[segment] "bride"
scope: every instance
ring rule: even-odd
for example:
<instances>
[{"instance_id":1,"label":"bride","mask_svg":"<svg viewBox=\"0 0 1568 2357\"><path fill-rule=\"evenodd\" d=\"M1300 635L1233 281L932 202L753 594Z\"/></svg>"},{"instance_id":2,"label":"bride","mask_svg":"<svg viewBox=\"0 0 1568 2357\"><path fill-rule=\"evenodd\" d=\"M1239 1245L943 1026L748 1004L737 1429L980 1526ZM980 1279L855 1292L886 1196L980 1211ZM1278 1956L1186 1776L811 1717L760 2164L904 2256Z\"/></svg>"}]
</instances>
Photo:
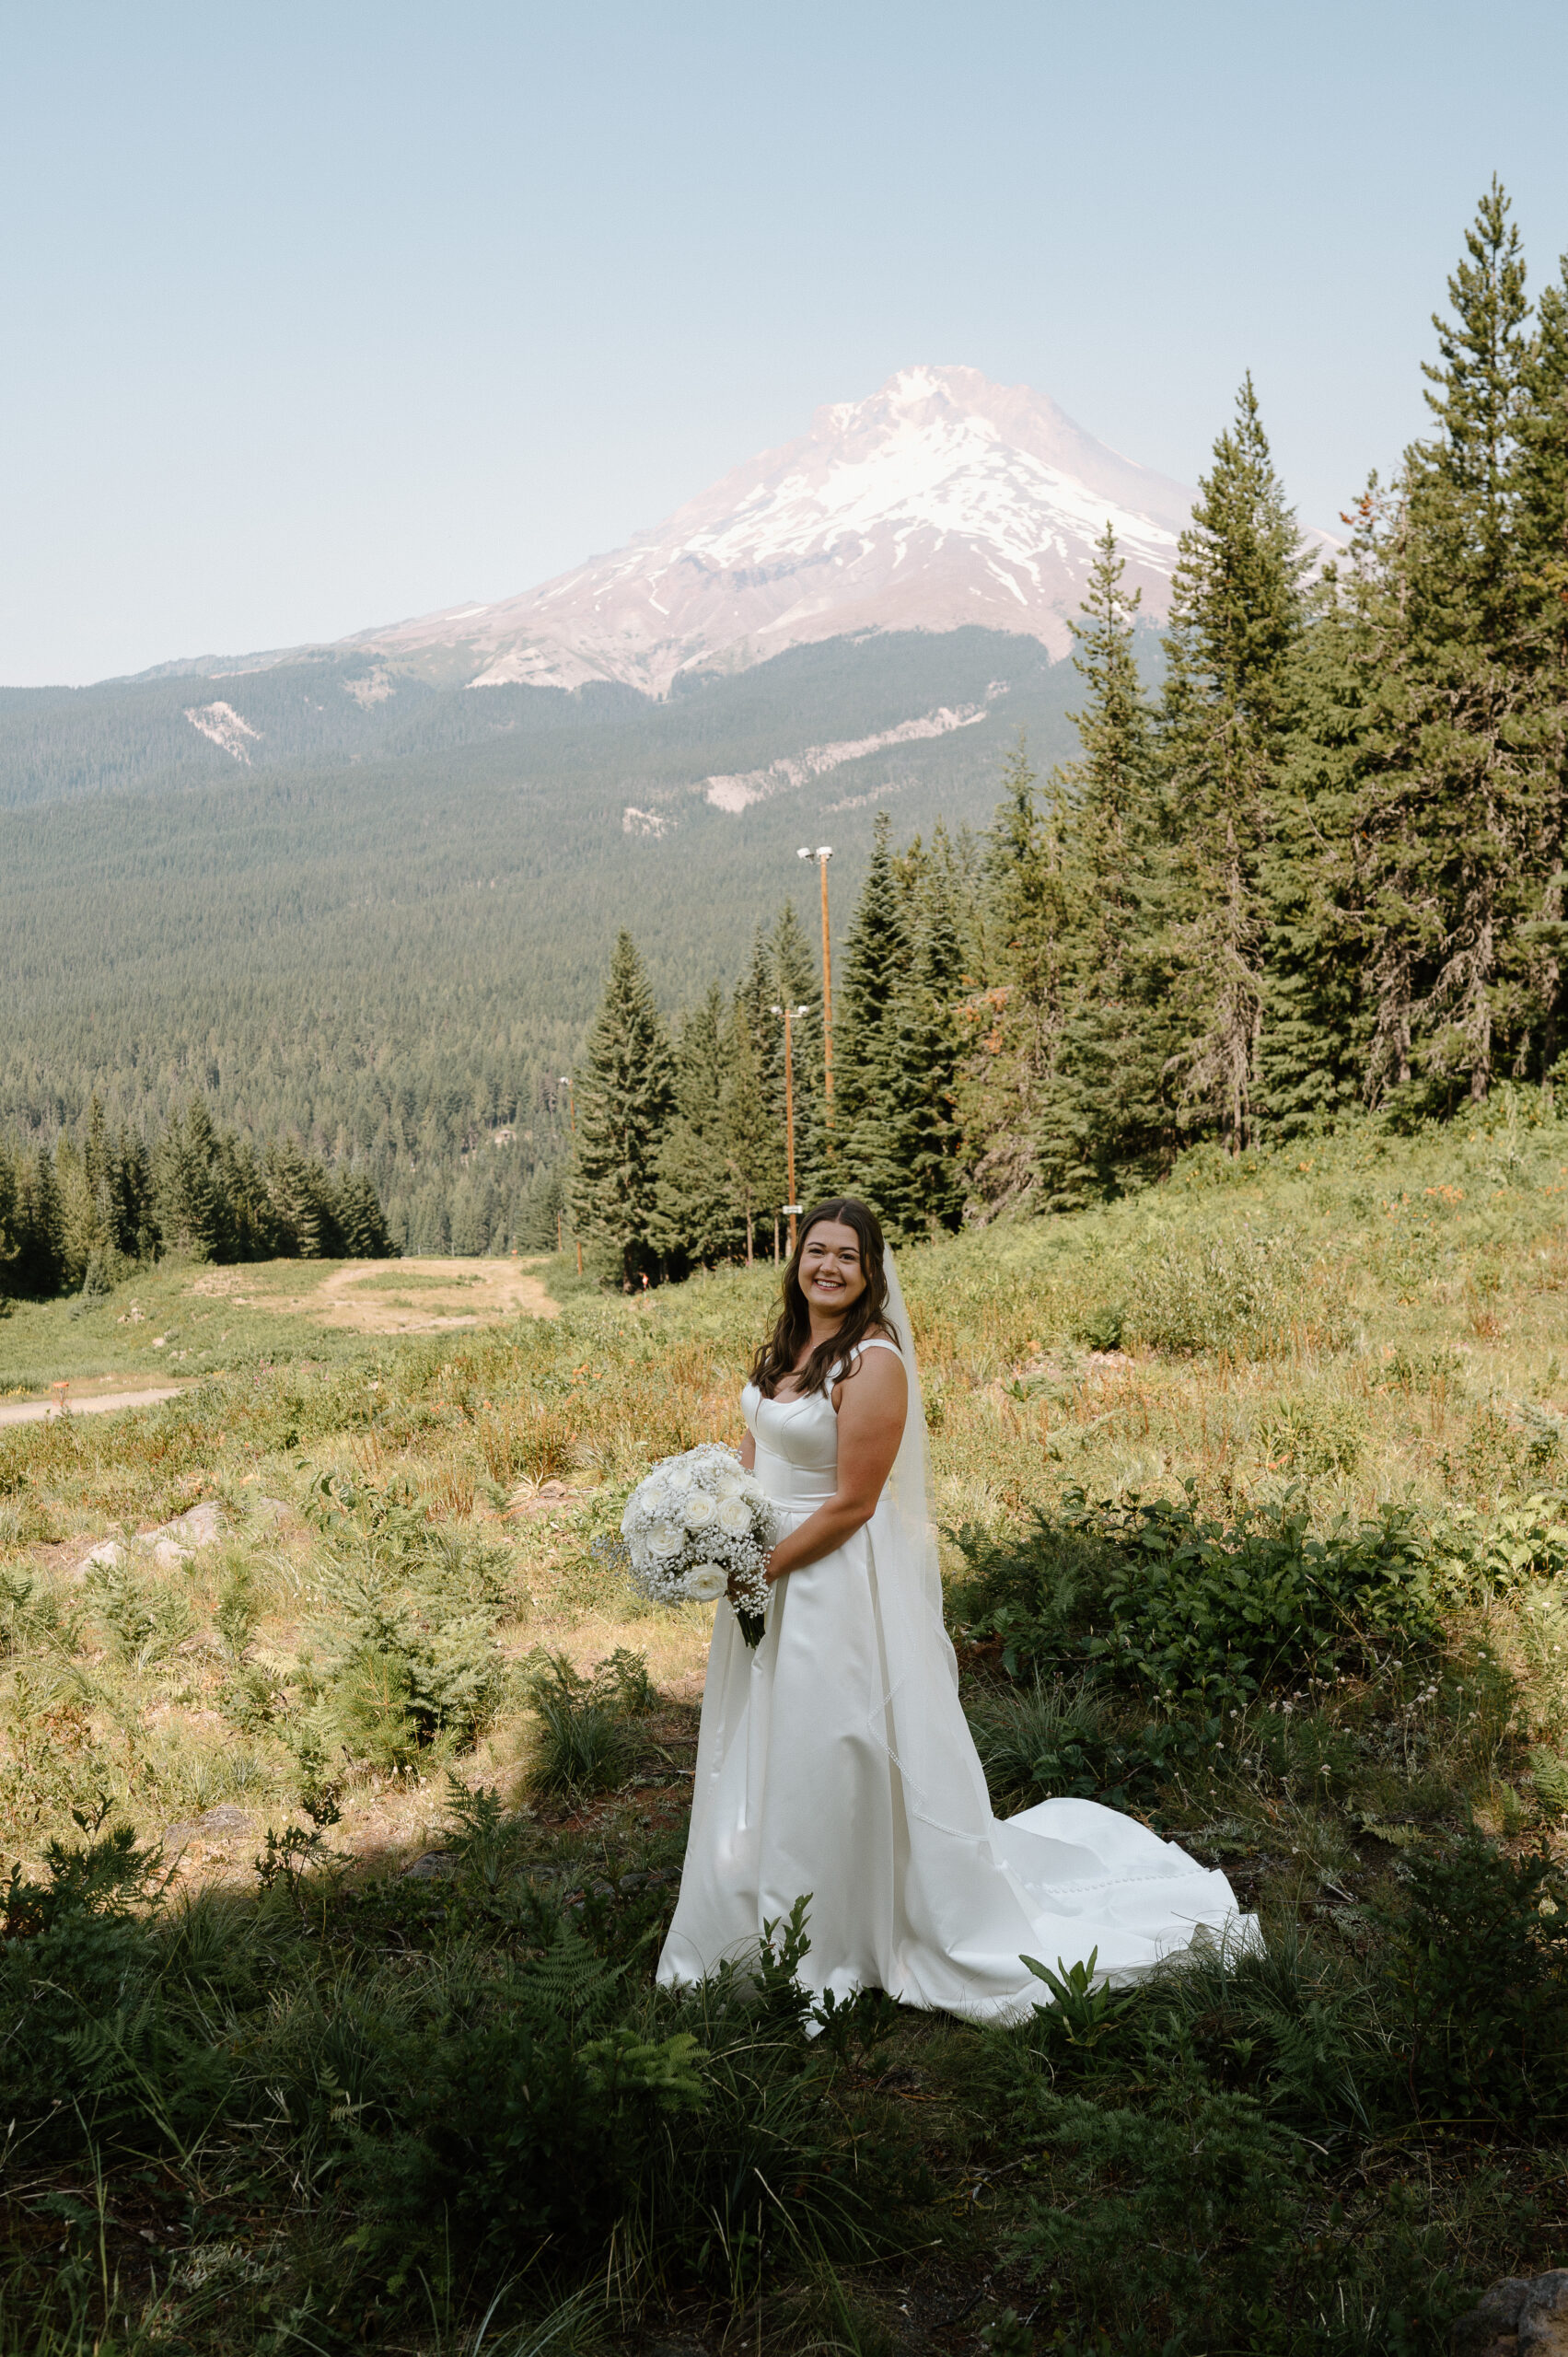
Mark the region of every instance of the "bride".
<instances>
[{"instance_id":1,"label":"bride","mask_svg":"<svg viewBox=\"0 0 1568 2357\"><path fill-rule=\"evenodd\" d=\"M1082 1799L1052 1799L999 1823L958 1700L956 1659L943 1625L940 1579L928 1510L924 1424L907 1312L875 1214L861 1202L838 1198L809 1213L784 1274L783 1310L741 1395L749 1432L741 1457L778 1505L785 1530L769 1557L766 1634L752 1652L728 1606L719 1606L705 1682L691 1826L679 1899L658 1967L661 1983L687 1984L755 1948L765 1927L808 1894L809 1948L800 1978L817 1994L880 1987L905 2004L997 2021L1025 2016L1043 1993L1024 1956L1052 1968L1090 1960L1115 1982L1137 1978L1163 1956L1195 1944L1251 1935L1223 1874L1207 1871L1131 1817Z\"/></svg>"}]
</instances>

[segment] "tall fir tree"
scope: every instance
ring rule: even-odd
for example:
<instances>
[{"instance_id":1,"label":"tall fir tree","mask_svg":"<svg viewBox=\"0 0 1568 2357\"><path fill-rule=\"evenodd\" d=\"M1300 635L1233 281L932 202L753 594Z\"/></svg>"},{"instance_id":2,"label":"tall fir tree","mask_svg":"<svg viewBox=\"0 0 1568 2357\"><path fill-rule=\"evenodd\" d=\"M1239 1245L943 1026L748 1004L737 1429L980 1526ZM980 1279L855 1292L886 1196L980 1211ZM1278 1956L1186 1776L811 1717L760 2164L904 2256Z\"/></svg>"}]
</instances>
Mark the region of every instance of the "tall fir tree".
<instances>
[{"instance_id":1,"label":"tall fir tree","mask_svg":"<svg viewBox=\"0 0 1568 2357\"><path fill-rule=\"evenodd\" d=\"M749 997L744 986L736 993L728 1029L722 1106L726 1157L732 1209L738 1227L744 1235L745 1265L751 1266L756 1254L758 1220L770 1222L784 1196L785 1184L782 1141L769 1098L761 1060L758 1054Z\"/></svg>"},{"instance_id":2,"label":"tall fir tree","mask_svg":"<svg viewBox=\"0 0 1568 2357\"><path fill-rule=\"evenodd\" d=\"M182 1250L203 1260L222 1260L230 1242L231 1221L217 1173L218 1141L208 1107L200 1094L191 1097L183 1120L171 1120L160 1143L155 1170L157 1220L165 1248Z\"/></svg>"},{"instance_id":3,"label":"tall fir tree","mask_svg":"<svg viewBox=\"0 0 1568 2357\"><path fill-rule=\"evenodd\" d=\"M1522 371L1514 471L1516 526L1521 563L1524 654L1531 668L1543 736L1543 772L1531 846L1532 897L1522 935L1531 970L1531 1001L1539 1028L1538 1069L1552 1073L1564 1046L1564 991L1568 984L1568 931L1564 869L1568 863L1568 254L1560 259L1558 281L1544 287Z\"/></svg>"},{"instance_id":4,"label":"tall fir tree","mask_svg":"<svg viewBox=\"0 0 1568 2357\"><path fill-rule=\"evenodd\" d=\"M736 1045L726 1016L722 992L714 983L703 1000L682 1019L676 1049L671 1115L660 1149L657 1188L658 1218L654 1233L662 1255L710 1267L731 1255L738 1238L726 1101L728 1064Z\"/></svg>"},{"instance_id":5,"label":"tall fir tree","mask_svg":"<svg viewBox=\"0 0 1568 2357\"><path fill-rule=\"evenodd\" d=\"M894 863L888 814L880 812L875 823L870 861L846 942L835 1014L835 1149L833 1187L862 1197L897 1227L901 1184L893 1125L896 1106L898 1009L900 992L911 977L912 958L904 900Z\"/></svg>"},{"instance_id":6,"label":"tall fir tree","mask_svg":"<svg viewBox=\"0 0 1568 2357\"><path fill-rule=\"evenodd\" d=\"M571 1194L573 1228L610 1264L627 1285L658 1266L664 1233L658 1198L660 1155L673 1105L673 1062L668 1039L631 935L622 930L612 952L604 998L588 1039L576 1084L577 1144Z\"/></svg>"},{"instance_id":7,"label":"tall fir tree","mask_svg":"<svg viewBox=\"0 0 1568 2357\"><path fill-rule=\"evenodd\" d=\"M1156 947L1161 920L1158 856L1160 828L1153 711L1145 695L1135 654L1134 631L1142 594L1122 588L1123 563L1109 524L1100 540L1075 635L1074 663L1088 692L1082 710L1069 715L1079 732L1083 758L1057 774L1064 803L1060 896L1064 936L1061 1025L1053 1063L1041 1092L1038 1155L1044 1195L1051 1208L1067 1209L1115 1190L1131 1174L1156 1167L1170 1127L1163 1070L1171 1047L1166 1033L1164 974Z\"/></svg>"},{"instance_id":8,"label":"tall fir tree","mask_svg":"<svg viewBox=\"0 0 1568 2357\"><path fill-rule=\"evenodd\" d=\"M1250 375L1238 393L1234 424L1219 436L1179 549L1173 586L1160 734L1173 852L1172 1009L1177 1037L1170 1064L1185 1120L1215 1130L1234 1153L1254 1141L1260 1130L1268 911L1264 861L1288 718L1292 660L1303 622L1303 579L1309 559L1272 463Z\"/></svg>"},{"instance_id":9,"label":"tall fir tree","mask_svg":"<svg viewBox=\"0 0 1568 2357\"><path fill-rule=\"evenodd\" d=\"M1412 811L1442 927L1420 1009L1423 1065L1441 1094L1460 1085L1473 1102L1486 1098L1496 1065L1527 1025L1527 962L1519 931L1530 898L1527 877L1535 812L1545 783L1530 721L1527 667L1520 664L1521 585L1514 527L1516 456L1514 432L1528 343L1525 265L1508 200L1494 179L1466 237L1467 255L1447 283L1453 316L1434 315L1441 361L1425 366L1437 435L1406 454L1406 526L1399 586L1406 626L1405 759Z\"/></svg>"},{"instance_id":10,"label":"tall fir tree","mask_svg":"<svg viewBox=\"0 0 1568 2357\"><path fill-rule=\"evenodd\" d=\"M909 966L889 1009L890 1034L881 1211L891 1232L900 1239L927 1236L959 1225L967 1190L957 1109L963 1039L958 1008L966 982L960 910L949 847L944 834L927 854L918 842L899 867L904 900L904 933L912 946Z\"/></svg>"},{"instance_id":11,"label":"tall fir tree","mask_svg":"<svg viewBox=\"0 0 1568 2357\"><path fill-rule=\"evenodd\" d=\"M981 1205L994 1212L1042 1193L1040 1149L1071 999L1074 932L1078 914L1067 871L1067 808L1059 778L1049 783L1043 797L1022 736L1003 768L1004 795L988 838L985 859L981 972L961 1013L971 1037L959 1105L961 1124L972 1142L971 1187Z\"/></svg>"},{"instance_id":12,"label":"tall fir tree","mask_svg":"<svg viewBox=\"0 0 1568 2357\"><path fill-rule=\"evenodd\" d=\"M1346 520L1353 535L1342 558L1326 564L1309 597L1309 622L1297 653L1293 719L1267 862L1271 923L1270 1017L1263 1042L1263 1067L1272 1130L1285 1138L1342 1117L1363 1101L1374 1104L1410 1080L1413 1006L1426 913L1411 840L1388 816L1403 797L1397 772L1402 627L1389 576L1390 502L1375 476Z\"/></svg>"}]
</instances>

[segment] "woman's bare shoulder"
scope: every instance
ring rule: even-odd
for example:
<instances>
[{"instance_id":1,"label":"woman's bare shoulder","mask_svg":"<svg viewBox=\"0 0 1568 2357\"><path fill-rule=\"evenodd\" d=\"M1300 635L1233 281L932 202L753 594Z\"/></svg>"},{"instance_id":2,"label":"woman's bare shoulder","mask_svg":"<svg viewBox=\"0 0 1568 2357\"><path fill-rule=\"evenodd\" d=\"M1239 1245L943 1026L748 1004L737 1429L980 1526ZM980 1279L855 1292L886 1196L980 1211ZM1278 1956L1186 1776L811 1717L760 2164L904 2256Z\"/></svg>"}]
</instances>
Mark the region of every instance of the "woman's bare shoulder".
<instances>
[{"instance_id":1,"label":"woman's bare shoulder","mask_svg":"<svg viewBox=\"0 0 1568 2357\"><path fill-rule=\"evenodd\" d=\"M862 1396L872 1397L902 1393L907 1387L907 1376L895 1337L872 1330L858 1343L842 1382L858 1387ZM865 1346L873 1341L885 1342L889 1347L871 1349Z\"/></svg>"}]
</instances>

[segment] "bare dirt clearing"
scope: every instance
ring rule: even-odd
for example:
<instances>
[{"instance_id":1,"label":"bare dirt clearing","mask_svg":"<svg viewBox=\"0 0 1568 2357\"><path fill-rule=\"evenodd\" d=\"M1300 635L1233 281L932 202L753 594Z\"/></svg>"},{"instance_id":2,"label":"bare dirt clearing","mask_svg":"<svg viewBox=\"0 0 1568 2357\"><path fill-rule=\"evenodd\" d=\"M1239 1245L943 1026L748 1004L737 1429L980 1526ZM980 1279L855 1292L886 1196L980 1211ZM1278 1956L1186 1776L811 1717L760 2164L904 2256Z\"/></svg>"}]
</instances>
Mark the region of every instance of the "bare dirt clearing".
<instances>
[{"instance_id":1,"label":"bare dirt clearing","mask_svg":"<svg viewBox=\"0 0 1568 2357\"><path fill-rule=\"evenodd\" d=\"M110 1390L71 1389L64 1383L57 1387L58 1396L52 1399L0 1402L0 1427L49 1420L64 1413L87 1414L156 1405L179 1396L180 1387Z\"/></svg>"},{"instance_id":2,"label":"bare dirt clearing","mask_svg":"<svg viewBox=\"0 0 1568 2357\"><path fill-rule=\"evenodd\" d=\"M231 1301L235 1306L309 1318L321 1326L368 1333L415 1333L481 1326L520 1316L554 1318L558 1307L534 1271L544 1260L430 1259L360 1260L338 1268L304 1289L286 1292L258 1286L251 1271L243 1267L215 1270L196 1278L190 1290L195 1295ZM286 1263L296 1282L304 1263Z\"/></svg>"}]
</instances>

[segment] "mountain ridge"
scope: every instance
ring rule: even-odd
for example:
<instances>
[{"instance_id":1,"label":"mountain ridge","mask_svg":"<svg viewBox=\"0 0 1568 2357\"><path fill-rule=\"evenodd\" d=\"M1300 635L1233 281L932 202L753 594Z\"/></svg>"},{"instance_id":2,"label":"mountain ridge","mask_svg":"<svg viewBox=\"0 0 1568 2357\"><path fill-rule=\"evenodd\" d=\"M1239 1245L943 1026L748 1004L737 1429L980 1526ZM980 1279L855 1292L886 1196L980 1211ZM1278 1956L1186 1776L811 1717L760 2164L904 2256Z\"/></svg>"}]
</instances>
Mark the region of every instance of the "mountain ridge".
<instances>
[{"instance_id":1,"label":"mountain ridge","mask_svg":"<svg viewBox=\"0 0 1568 2357\"><path fill-rule=\"evenodd\" d=\"M1070 620L1080 603L1097 541L1109 521L1149 620L1164 618L1178 544L1194 494L1087 435L1048 396L1025 386L998 386L972 367L922 365L898 371L866 400L820 404L806 433L733 467L656 524L539 585L495 601L470 601L324 641L238 655L180 657L134 674L134 680L242 678L297 665L365 661L432 688L620 685L657 699L679 679L749 668L794 647L834 638L977 627L1040 642L1055 660L1071 651Z\"/></svg>"},{"instance_id":2,"label":"mountain ridge","mask_svg":"<svg viewBox=\"0 0 1568 2357\"><path fill-rule=\"evenodd\" d=\"M899 371L866 401L822 405L806 434L743 463L624 545L508 599L459 606L352 635L338 644L443 679L471 665L466 684L576 686L609 679L662 696L683 672L749 668L791 646L859 633L976 626L1037 638L1056 659L1065 656L1097 540L1109 522L1151 615L1162 614L1192 493L1097 442L1046 397L1025 386L999 387L969 367L922 366Z\"/></svg>"}]
</instances>

